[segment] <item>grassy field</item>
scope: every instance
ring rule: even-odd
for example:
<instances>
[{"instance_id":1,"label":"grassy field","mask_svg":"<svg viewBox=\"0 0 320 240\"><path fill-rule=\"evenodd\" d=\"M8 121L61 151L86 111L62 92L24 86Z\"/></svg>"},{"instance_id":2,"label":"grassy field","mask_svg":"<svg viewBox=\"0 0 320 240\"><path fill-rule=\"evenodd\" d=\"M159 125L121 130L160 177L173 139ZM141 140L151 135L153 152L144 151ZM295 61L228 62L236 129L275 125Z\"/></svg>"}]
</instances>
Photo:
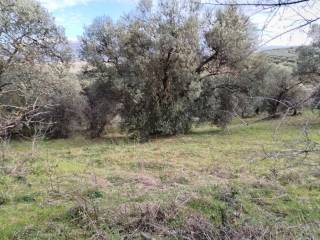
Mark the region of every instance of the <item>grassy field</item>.
<instances>
[{"instance_id":1,"label":"grassy field","mask_svg":"<svg viewBox=\"0 0 320 240\"><path fill-rule=\"evenodd\" d=\"M28 141L16 141L8 145L3 144L0 155L0 239L320 239L320 161L318 147L314 142L320 142L320 126L319 115L310 113L301 116L288 118L285 124L281 119L269 121L250 121L248 127L236 121L225 132L208 125L196 126L189 135L155 139L145 144L136 143L116 134L94 141L79 137L65 140L43 141L37 143L32 151L32 143ZM309 127L307 132L305 126L306 121Z\"/></svg>"}]
</instances>

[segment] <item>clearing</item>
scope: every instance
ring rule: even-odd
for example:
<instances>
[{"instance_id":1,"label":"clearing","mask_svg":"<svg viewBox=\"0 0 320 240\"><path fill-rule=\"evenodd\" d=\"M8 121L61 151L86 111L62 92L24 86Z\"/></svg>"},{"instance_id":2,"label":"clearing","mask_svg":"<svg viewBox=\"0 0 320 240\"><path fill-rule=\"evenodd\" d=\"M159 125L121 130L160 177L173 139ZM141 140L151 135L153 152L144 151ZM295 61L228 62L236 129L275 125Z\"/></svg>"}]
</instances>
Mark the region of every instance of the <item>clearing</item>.
<instances>
[{"instance_id":1,"label":"clearing","mask_svg":"<svg viewBox=\"0 0 320 240\"><path fill-rule=\"evenodd\" d=\"M292 117L285 120L257 121L251 120L248 126L236 122L225 132L208 125L196 126L189 135L155 139L145 144L139 144L116 134L94 141L80 137L64 140L40 141L32 148L32 141L13 141L10 145L2 144L0 155L0 239L165 239L250 239L320 239L320 160L319 155L320 129L319 115L308 112L302 116Z\"/></svg>"}]
</instances>

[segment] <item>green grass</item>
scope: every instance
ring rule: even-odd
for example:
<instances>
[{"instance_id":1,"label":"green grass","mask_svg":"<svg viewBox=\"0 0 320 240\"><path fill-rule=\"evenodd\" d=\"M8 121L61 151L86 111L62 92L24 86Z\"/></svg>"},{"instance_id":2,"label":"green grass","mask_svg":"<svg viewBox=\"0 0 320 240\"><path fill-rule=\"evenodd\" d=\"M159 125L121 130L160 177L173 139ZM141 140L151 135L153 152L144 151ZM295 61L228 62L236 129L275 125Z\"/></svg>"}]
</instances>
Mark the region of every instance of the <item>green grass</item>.
<instances>
[{"instance_id":1,"label":"green grass","mask_svg":"<svg viewBox=\"0 0 320 240\"><path fill-rule=\"evenodd\" d=\"M308 112L301 116L289 118L285 120L259 121L250 118L248 127L236 120L225 132L208 125L196 126L190 134L172 137L155 139L140 145L121 136L104 138L97 140L89 140L79 136L71 139L38 142L35 153L31 151L31 143L26 141L14 141L4 150L0 165L0 239L89 239L99 229L107 233L110 239L121 239L127 228L116 222L113 213L117 213L124 206L129 206L150 203L168 207L172 203L178 203L179 209L174 217L166 222L168 228L179 228L185 226L185 220L196 214L201 216L216 227L226 226L239 230L242 226L267 227L277 234L275 239L285 239L289 236L296 238L319 238L320 206L320 193L319 152L312 152L307 155L275 155L281 151L296 149L304 149L304 135L302 129L306 121L310 123L309 136L310 140L320 143L320 125L319 116ZM69 210L78 205L91 207L95 209L89 219L99 222L95 228L83 227L84 223L68 217ZM156 235L160 233L150 231Z\"/></svg>"}]
</instances>

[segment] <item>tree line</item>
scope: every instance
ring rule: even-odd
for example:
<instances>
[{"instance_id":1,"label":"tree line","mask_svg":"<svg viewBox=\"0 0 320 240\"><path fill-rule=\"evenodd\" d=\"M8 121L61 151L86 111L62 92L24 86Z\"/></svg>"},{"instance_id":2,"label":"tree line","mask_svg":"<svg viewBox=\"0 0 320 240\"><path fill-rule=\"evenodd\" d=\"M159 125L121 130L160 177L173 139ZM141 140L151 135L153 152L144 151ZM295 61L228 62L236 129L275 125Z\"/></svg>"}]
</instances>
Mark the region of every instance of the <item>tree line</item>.
<instances>
[{"instance_id":1,"label":"tree line","mask_svg":"<svg viewBox=\"0 0 320 240\"><path fill-rule=\"evenodd\" d=\"M87 63L79 75L70 73L73 56L62 28L56 25L52 16L35 0L0 0L0 136L31 136L36 131L40 131L48 137L68 137L75 131L85 131L92 137L98 137L102 135L106 127L116 116L120 116L120 126L123 131L142 140L157 135L171 135L189 132L194 122L209 122L224 128L236 117L244 118L262 113L266 113L273 117L285 112L296 114L305 103L311 103L315 107L319 107L319 89L308 96L304 88L306 84L316 85L320 72L320 29L318 25L313 25L310 31L310 36L313 40L312 44L298 49L299 56L296 64L273 64L264 54L256 52L257 40L257 28L237 5L230 5L213 10L193 1L185 0L162 0L155 4L150 0L141 0L134 11L124 15L117 22L106 16L99 17L86 27L81 40L80 57Z\"/></svg>"}]
</instances>

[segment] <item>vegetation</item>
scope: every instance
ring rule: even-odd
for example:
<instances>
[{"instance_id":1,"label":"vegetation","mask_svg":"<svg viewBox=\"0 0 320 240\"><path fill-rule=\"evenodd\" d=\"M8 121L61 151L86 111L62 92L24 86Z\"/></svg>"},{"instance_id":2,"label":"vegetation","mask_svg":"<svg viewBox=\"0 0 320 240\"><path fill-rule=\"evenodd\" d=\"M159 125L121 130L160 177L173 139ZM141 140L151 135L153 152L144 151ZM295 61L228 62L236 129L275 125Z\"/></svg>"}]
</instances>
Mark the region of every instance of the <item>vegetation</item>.
<instances>
[{"instance_id":1,"label":"vegetation","mask_svg":"<svg viewBox=\"0 0 320 240\"><path fill-rule=\"evenodd\" d=\"M311 45L287 50L288 55L284 57L276 50L268 54L256 52L256 28L236 4L229 4L214 11L190 0L159 0L156 5L150 0L140 0L135 11L114 22L108 17L99 17L86 27L81 40L81 56L85 63L79 72L70 71L73 58L63 29L56 25L49 12L34 0L0 0L0 239L200 239L320 239L320 176L319 172L320 130L319 120L320 25L312 25L310 31Z\"/></svg>"},{"instance_id":2,"label":"vegetation","mask_svg":"<svg viewBox=\"0 0 320 240\"><path fill-rule=\"evenodd\" d=\"M167 138L155 139L144 144L138 144L115 133L110 137L98 140L87 140L82 137L70 139L39 142L34 153L30 151L30 142L16 141L2 151L0 187L2 203L0 209L0 239L7 239L121 239L125 237L142 240L146 236L170 239L181 239L186 236L191 239L246 239L250 236L254 239L295 239L304 238L317 239L319 235L320 201L318 144L315 150L305 155L304 150L311 149L312 144L320 141L318 114L307 113L300 116L286 119L287 124L278 130L278 126L284 120L260 121L250 120L249 126L239 125L238 121L233 122L227 132L205 125L192 129L190 134ZM306 120L310 125L306 135L302 128Z\"/></svg>"},{"instance_id":3,"label":"vegetation","mask_svg":"<svg viewBox=\"0 0 320 240\"><path fill-rule=\"evenodd\" d=\"M201 79L236 68L253 46L250 23L243 14L234 7L230 7L223 11L218 11L215 16L207 16L200 20L201 8L190 1L160 1L157 7L152 8L152 1L141 1L135 13L126 17L117 23L106 17L96 19L92 25L88 26L82 40L82 56L89 64L92 70L87 73L94 77L92 88L95 88L97 84L108 87L112 100L118 99L118 104L112 104L113 108L105 113L112 113L120 104L124 130L131 132L137 132L142 139L152 135L173 135L179 133L185 133L190 129L192 122L191 108L200 91L199 87ZM92 104L96 109L96 105L101 106L101 101L109 101L109 98L93 97L96 103ZM104 124L98 126L103 128L107 121L99 121ZM204 39L204 46L201 46L201 39ZM98 115L105 119L106 115ZM101 131L95 131L97 136Z\"/></svg>"},{"instance_id":4,"label":"vegetation","mask_svg":"<svg viewBox=\"0 0 320 240\"><path fill-rule=\"evenodd\" d=\"M0 136L5 137L17 134L28 136L40 131L49 136L62 137L68 136L68 124L79 110L75 110L75 106L81 102L80 95L80 85L77 80L69 76L67 66L71 56L67 40L62 29L56 26L53 19L45 9L40 6L38 2L20 0L16 1L2 0L0 4L0 40L1 44L0 53L0 120Z\"/></svg>"},{"instance_id":5,"label":"vegetation","mask_svg":"<svg viewBox=\"0 0 320 240\"><path fill-rule=\"evenodd\" d=\"M320 78L319 79L320 73L319 57L320 45L320 39L319 37L320 33L320 29L319 25L312 25L311 29L309 33L313 43L309 46L300 47L298 51L299 54L297 70L299 74L301 79L303 79L316 89L313 93L311 97L312 101L312 107L319 108L319 98L320 88L319 84Z\"/></svg>"},{"instance_id":6,"label":"vegetation","mask_svg":"<svg viewBox=\"0 0 320 240\"><path fill-rule=\"evenodd\" d=\"M4 138L22 136L42 135L48 137L67 137L73 134L75 130L81 131L88 130L90 136L94 138L103 135L106 126L110 124L115 117L119 117L122 130L141 141L148 140L151 136L161 135L166 136L189 132L196 118L201 122L210 122L224 128L237 116L244 117L266 112L273 117L291 110L295 115L304 104L308 94L304 91L304 87L306 70L315 71L314 60L310 55L309 47L299 49L298 65L275 64L261 54L254 53L255 41L255 28L246 16L235 6L229 6L216 12L207 10L191 1L174 1L162 0L154 6L151 0L141 1L138 5L136 11L123 17L120 21L114 22L108 17L97 18L91 25L87 26L81 40L81 56L87 63L79 77L69 72L69 64L71 57L67 42L62 29L55 25L49 13L33 0L26 8L23 0L17 2L1 1L1 40L3 44L1 50L0 101L0 136ZM314 26L310 34L316 39L318 29ZM311 47L317 47L317 39Z\"/></svg>"},{"instance_id":7,"label":"vegetation","mask_svg":"<svg viewBox=\"0 0 320 240\"><path fill-rule=\"evenodd\" d=\"M267 55L270 61L276 64L282 63L283 64L289 66L293 66L297 63L298 59L297 47L291 47L287 48L279 48L261 51Z\"/></svg>"}]
</instances>

